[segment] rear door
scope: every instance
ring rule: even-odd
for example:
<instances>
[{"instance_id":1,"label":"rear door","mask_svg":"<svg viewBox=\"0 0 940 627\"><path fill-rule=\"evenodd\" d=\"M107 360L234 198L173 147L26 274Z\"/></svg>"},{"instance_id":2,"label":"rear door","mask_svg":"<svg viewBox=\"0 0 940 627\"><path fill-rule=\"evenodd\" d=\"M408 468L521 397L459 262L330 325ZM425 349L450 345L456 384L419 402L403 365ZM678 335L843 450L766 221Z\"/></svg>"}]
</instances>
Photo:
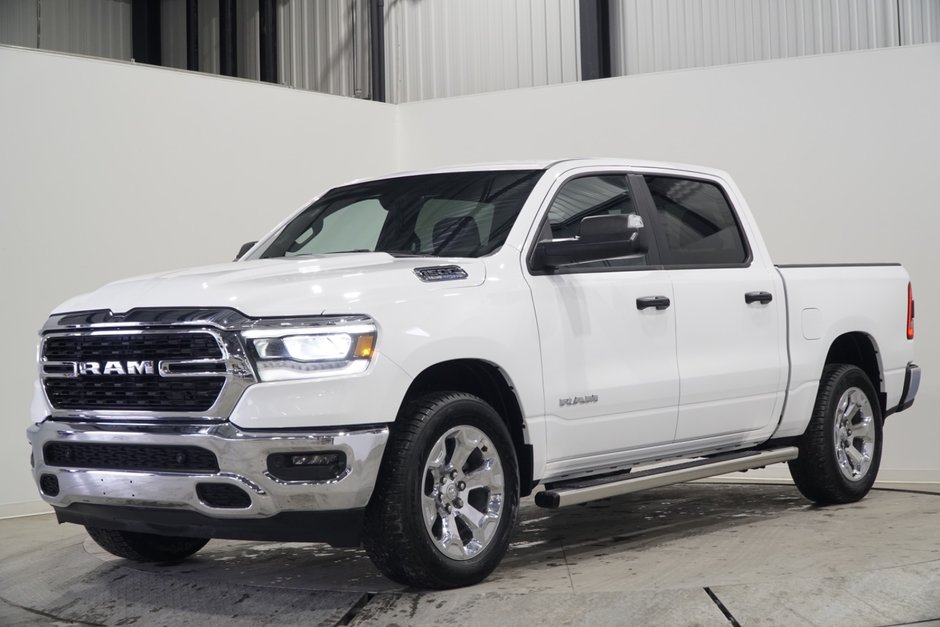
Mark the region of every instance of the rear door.
<instances>
[{"instance_id":1,"label":"rear door","mask_svg":"<svg viewBox=\"0 0 940 627\"><path fill-rule=\"evenodd\" d=\"M683 441L757 431L774 426L778 417L777 401L784 386L785 366L784 340L782 336L785 298L771 263L754 257L728 192L719 180L706 177L646 174L643 198L651 204L661 258L673 281L680 390L676 441Z\"/></svg>"},{"instance_id":2,"label":"rear door","mask_svg":"<svg viewBox=\"0 0 940 627\"><path fill-rule=\"evenodd\" d=\"M653 239L651 248L644 257L575 264L550 271L527 271L540 335L548 435L548 461L554 473L608 461L614 463L624 459L628 450L671 443L675 434L679 388L676 355L675 314L671 306L638 308L638 299L659 296L672 300L672 285L667 272L659 264ZM580 221L589 215L638 213L631 180L624 170L601 173L570 174L554 185L536 241L577 236Z\"/></svg>"}]
</instances>

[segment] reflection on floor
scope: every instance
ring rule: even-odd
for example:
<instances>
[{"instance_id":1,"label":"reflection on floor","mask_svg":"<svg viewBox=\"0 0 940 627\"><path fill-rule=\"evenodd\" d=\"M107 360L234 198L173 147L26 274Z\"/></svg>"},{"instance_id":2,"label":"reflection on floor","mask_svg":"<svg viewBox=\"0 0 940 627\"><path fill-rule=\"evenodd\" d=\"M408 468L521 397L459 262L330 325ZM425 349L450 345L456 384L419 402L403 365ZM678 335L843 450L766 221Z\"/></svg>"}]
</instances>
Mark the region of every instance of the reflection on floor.
<instances>
[{"instance_id":1,"label":"reflection on floor","mask_svg":"<svg viewBox=\"0 0 940 627\"><path fill-rule=\"evenodd\" d=\"M860 504L814 508L790 486L697 483L670 487L551 512L526 503L508 555L494 575L477 587L445 592L407 590L379 576L361 550L335 549L322 545L214 541L192 559L178 564L139 565L103 553L76 525L56 526L52 515L0 521L0 624L7 625L300 625L630 625L893 625L940 619L940 494L912 491L876 490Z\"/></svg>"}]
</instances>

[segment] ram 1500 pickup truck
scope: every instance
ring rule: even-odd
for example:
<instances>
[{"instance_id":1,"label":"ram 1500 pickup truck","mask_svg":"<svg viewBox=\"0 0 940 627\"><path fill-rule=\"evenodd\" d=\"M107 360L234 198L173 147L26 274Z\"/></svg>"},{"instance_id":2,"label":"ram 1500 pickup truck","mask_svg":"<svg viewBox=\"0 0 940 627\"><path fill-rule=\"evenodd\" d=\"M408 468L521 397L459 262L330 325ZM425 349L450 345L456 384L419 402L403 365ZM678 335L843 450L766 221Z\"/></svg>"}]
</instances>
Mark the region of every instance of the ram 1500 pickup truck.
<instances>
[{"instance_id":1,"label":"ram 1500 pickup truck","mask_svg":"<svg viewBox=\"0 0 940 627\"><path fill-rule=\"evenodd\" d=\"M899 264L774 266L743 197L727 173L677 164L597 159L448 168L359 181L330 190L244 250L235 262L123 280L62 303L40 331L38 375L29 430L35 481L60 521L81 524L106 551L133 560L180 560L215 538L318 542L365 547L377 567L394 581L441 589L479 582L495 568L507 549L521 498L534 493L535 505L556 508L658 486L787 461L798 490L817 504L851 503L866 495L876 477L883 447L883 420L913 404L921 371L912 361L914 304L908 274Z\"/></svg>"}]
</instances>

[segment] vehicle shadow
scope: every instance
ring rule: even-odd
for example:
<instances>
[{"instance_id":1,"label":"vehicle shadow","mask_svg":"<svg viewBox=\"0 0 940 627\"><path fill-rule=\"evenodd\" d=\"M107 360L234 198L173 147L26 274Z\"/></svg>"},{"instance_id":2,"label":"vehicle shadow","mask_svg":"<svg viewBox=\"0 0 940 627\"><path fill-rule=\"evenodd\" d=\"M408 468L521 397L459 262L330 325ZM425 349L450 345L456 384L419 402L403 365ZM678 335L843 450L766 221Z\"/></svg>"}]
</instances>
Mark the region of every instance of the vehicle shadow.
<instances>
[{"instance_id":1,"label":"vehicle shadow","mask_svg":"<svg viewBox=\"0 0 940 627\"><path fill-rule=\"evenodd\" d=\"M483 585L493 586L519 578L538 579L537 568L552 568L589 558L648 550L675 540L775 517L812 507L792 486L715 484L696 483L667 487L557 510L547 510L536 507L530 498L524 500L508 552L500 567ZM333 548L322 544L214 541L194 557L177 564L138 564L110 557L89 540L85 542L85 550L105 561L118 560L124 567L179 577L205 578L236 584L336 591L365 592L401 591L405 588L385 578L375 569L362 549Z\"/></svg>"}]
</instances>

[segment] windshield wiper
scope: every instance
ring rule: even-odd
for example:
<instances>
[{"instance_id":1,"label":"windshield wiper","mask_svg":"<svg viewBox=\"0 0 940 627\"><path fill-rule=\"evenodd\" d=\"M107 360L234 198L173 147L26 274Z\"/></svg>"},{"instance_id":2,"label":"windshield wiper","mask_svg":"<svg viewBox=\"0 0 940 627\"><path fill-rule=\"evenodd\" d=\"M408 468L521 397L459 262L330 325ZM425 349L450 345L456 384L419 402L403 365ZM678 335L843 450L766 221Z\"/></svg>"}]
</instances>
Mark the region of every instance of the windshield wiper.
<instances>
[{"instance_id":1,"label":"windshield wiper","mask_svg":"<svg viewBox=\"0 0 940 627\"><path fill-rule=\"evenodd\" d=\"M385 253L395 257L419 257L436 256L431 254L418 252L395 250L382 250L360 249L350 249L352 250L332 251L321 253L326 255L339 254L370 253L376 252Z\"/></svg>"}]
</instances>

